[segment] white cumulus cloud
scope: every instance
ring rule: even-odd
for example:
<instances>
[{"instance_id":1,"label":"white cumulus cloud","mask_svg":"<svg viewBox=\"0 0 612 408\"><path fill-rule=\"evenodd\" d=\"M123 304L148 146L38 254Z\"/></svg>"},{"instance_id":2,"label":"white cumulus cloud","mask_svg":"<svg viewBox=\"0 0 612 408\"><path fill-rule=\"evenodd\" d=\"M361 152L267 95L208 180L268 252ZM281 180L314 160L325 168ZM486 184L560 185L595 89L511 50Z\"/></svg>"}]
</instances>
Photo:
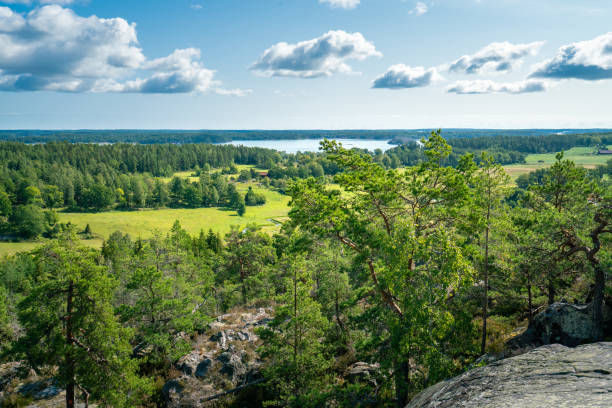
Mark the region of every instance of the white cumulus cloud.
<instances>
[{"instance_id":1,"label":"white cumulus cloud","mask_svg":"<svg viewBox=\"0 0 612 408\"><path fill-rule=\"evenodd\" d=\"M139 46L135 25L121 18L102 19L95 16L85 17L78 16L74 11L55 4L39 7L25 14L17 13L7 7L0 7L0 91L114 92L171 93L204 92L219 85L214 79L214 71L204 67L200 59L200 50L192 48L176 50L167 57L148 60Z\"/></svg>"},{"instance_id":2,"label":"white cumulus cloud","mask_svg":"<svg viewBox=\"0 0 612 408\"><path fill-rule=\"evenodd\" d=\"M77 0L1 0L0 3L13 4L22 4L29 5L36 2L42 4L49 4L68 5L73 3Z\"/></svg>"},{"instance_id":3,"label":"white cumulus cloud","mask_svg":"<svg viewBox=\"0 0 612 408\"><path fill-rule=\"evenodd\" d=\"M428 8L427 4L419 1L420 2L417 2L413 10L410 11L410 14L414 14L418 16L420 16L428 12Z\"/></svg>"},{"instance_id":4,"label":"white cumulus cloud","mask_svg":"<svg viewBox=\"0 0 612 408\"><path fill-rule=\"evenodd\" d=\"M409 88L424 87L429 85L434 82L442 79L436 68L432 68L426 69L421 66L417 67L413 67L402 64L398 64L390 66L385 73L375 79L372 84L372 88L402 89Z\"/></svg>"},{"instance_id":5,"label":"white cumulus cloud","mask_svg":"<svg viewBox=\"0 0 612 408\"><path fill-rule=\"evenodd\" d=\"M238 89L240 88L230 89L218 88L214 91L219 95L230 96L243 97L253 92L253 90L251 89Z\"/></svg>"},{"instance_id":6,"label":"white cumulus cloud","mask_svg":"<svg viewBox=\"0 0 612 408\"><path fill-rule=\"evenodd\" d=\"M530 80L526 80L514 82L497 82L490 80L475 80L471 81L458 81L449 86L446 92L460 94L479 94L502 93L517 94L539 92L545 91L549 88L549 84L544 81Z\"/></svg>"},{"instance_id":7,"label":"white cumulus cloud","mask_svg":"<svg viewBox=\"0 0 612 408\"><path fill-rule=\"evenodd\" d=\"M319 0L319 3L325 3L329 4L329 6L333 8L354 9L358 5L360 4L360 0Z\"/></svg>"},{"instance_id":8,"label":"white cumulus cloud","mask_svg":"<svg viewBox=\"0 0 612 408\"><path fill-rule=\"evenodd\" d=\"M577 42L564 46L559 49L554 57L535 66L533 72L529 75L532 77L558 79L568 79L570 78L588 80L595 80L612 79L612 31L590 40Z\"/></svg>"},{"instance_id":9,"label":"white cumulus cloud","mask_svg":"<svg viewBox=\"0 0 612 408\"><path fill-rule=\"evenodd\" d=\"M152 60L143 64L142 69L154 72L149 78L130 80L120 84L109 84L106 89L111 91L120 92L155 93L177 93L204 92L219 83L214 80L214 71L204 68L200 61L200 50L192 48L176 50L169 56ZM101 91L106 90L102 86Z\"/></svg>"},{"instance_id":10,"label":"white cumulus cloud","mask_svg":"<svg viewBox=\"0 0 612 408\"><path fill-rule=\"evenodd\" d=\"M457 72L469 74L477 74L485 72L493 72L504 73L509 72L521 65L524 59L529 56L533 56L537 54L544 43L540 41L536 42L521 44L514 44L506 41L504 42L495 42L490 44L473 54L463 56L454 61L449 65L448 70L452 72Z\"/></svg>"},{"instance_id":11,"label":"white cumulus cloud","mask_svg":"<svg viewBox=\"0 0 612 408\"><path fill-rule=\"evenodd\" d=\"M370 57L383 55L375 48L373 43L366 40L361 33L348 33L341 30L328 32L317 38L292 44L281 42L269 47L250 68L265 76L277 76L307 78L313 78L331 75L335 73L350 73L353 69L347 64L347 60L363 60Z\"/></svg>"}]
</instances>

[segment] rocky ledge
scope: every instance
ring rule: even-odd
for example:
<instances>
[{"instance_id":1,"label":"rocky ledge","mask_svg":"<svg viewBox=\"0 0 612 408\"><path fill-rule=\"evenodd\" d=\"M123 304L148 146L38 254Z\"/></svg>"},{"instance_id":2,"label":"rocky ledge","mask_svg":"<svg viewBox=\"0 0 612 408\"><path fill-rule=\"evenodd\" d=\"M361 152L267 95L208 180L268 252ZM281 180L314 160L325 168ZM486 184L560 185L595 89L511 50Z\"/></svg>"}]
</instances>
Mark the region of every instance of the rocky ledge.
<instances>
[{"instance_id":1,"label":"rocky ledge","mask_svg":"<svg viewBox=\"0 0 612 408\"><path fill-rule=\"evenodd\" d=\"M524 354L495 362L487 366L472 369L461 375L428 388L419 394L405 408L495 407L499 408L512 407L561 408L566 407L577 408L612 407L612 343L601 342L570 348L557 344L542 346Z\"/></svg>"},{"instance_id":2,"label":"rocky ledge","mask_svg":"<svg viewBox=\"0 0 612 408\"><path fill-rule=\"evenodd\" d=\"M272 308L252 308L246 311L228 313L217 317L209 326L208 330L196 338L192 352L180 358L175 367L174 374L165 384L162 391L167 408L190 407L205 407L224 406L230 403L232 398L238 396L238 391L244 391L251 385L257 384L263 380L260 373L261 361L257 358L256 349L262 343L255 332L257 327L265 327L272 317Z\"/></svg>"}]
</instances>

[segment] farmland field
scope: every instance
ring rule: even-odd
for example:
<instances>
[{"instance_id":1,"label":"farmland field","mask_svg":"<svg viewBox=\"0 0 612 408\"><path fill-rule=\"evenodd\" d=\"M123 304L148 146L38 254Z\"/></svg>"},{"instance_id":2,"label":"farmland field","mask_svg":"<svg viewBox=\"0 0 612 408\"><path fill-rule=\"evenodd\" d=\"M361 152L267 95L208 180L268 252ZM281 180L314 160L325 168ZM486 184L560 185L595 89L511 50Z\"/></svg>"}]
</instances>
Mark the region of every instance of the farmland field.
<instances>
[{"instance_id":1,"label":"farmland field","mask_svg":"<svg viewBox=\"0 0 612 408\"><path fill-rule=\"evenodd\" d=\"M540 168L547 168L555 162L556 153L549 153L547 154L531 154L526 157L526 163L507 165L504 168L513 181L522 174L525 174ZM608 160L612 159L610 155L599 155L593 154L593 147L575 147L564 152L564 159L569 159L573 161L578 165L588 168L593 168L599 165L605 164Z\"/></svg>"}]
</instances>

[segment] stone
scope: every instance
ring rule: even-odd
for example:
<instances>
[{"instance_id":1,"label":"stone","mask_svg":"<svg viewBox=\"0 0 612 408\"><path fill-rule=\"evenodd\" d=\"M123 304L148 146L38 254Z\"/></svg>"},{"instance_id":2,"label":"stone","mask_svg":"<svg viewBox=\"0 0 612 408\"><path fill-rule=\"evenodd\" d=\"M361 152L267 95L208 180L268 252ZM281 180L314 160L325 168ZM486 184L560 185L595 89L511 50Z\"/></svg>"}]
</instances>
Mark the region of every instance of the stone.
<instances>
[{"instance_id":1,"label":"stone","mask_svg":"<svg viewBox=\"0 0 612 408\"><path fill-rule=\"evenodd\" d=\"M380 364L376 363L375 364L371 364L364 362L357 362L354 363L346 369L345 375L348 381L352 383L369 383L376 387L377 384L377 378L380 373Z\"/></svg>"},{"instance_id":2,"label":"stone","mask_svg":"<svg viewBox=\"0 0 612 408\"><path fill-rule=\"evenodd\" d=\"M543 312L536 315L526 331L520 335L510 339L507 343L508 349L531 348L547 344L558 343L567 346L573 347L586 342L592 341L594 331L593 326L592 313L593 313L591 304L581 305L575 305L564 302L557 302L547 307ZM604 322L609 326L610 314L609 309L604 304Z\"/></svg>"},{"instance_id":3,"label":"stone","mask_svg":"<svg viewBox=\"0 0 612 408\"><path fill-rule=\"evenodd\" d=\"M227 349L228 339L229 341L226 331L220 331L210 337L210 340L218 343L220 348L223 349Z\"/></svg>"},{"instance_id":4,"label":"stone","mask_svg":"<svg viewBox=\"0 0 612 408\"><path fill-rule=\"evenodd\" d=\"M482 408L486 407L539 408L605 408L612 407L612 342L603 342L583 345L571 348L558 344L545 345L524 354L495 362L487 366L472 369L459 376L432 386L421 392L405 408L444 408L459 407Z\"/></svg>"},{"instance_id":5,"label":"stone","mask_svg":"<svg viewBox=\"0 0 612 408\"><path fill-rule=\"evenodd\" d=\"M36 400L45 399L51 398L57 395L59 395L62 390L62 389L54 385L51 385L34 394L33 398Z\"/></svg>"},{"instance_id":6,"label":"stone","mask_svg":"<svg viewBox=\"0 0 612 408\"><path fill-rule=\"evenodd\" d=\"M240 378L244 377L247 371L245 366L240 356L234 353L230 352L224 352L217 357L217 360L223 364L219 372L230 377L232 381L237 383L240 382Z\"/></svg>"},{"instance_id":7,"label":"stone","mask_svg":"<svg viewBox=\"0 0 612 408\"><path fill-rule=\"evenodd\" d=\"M174 379L166 382L162 388L162 395L166 403L166 407L171 408L179 408L181 405L181 393L184 387L179 380Z\"/></svg>"},{"instance_id":8,"label":"stone","mask_svg":"<svg viewBox=\"0 0 612 408\"><path fill-rule=\"evenodd\" d=\"M207 400L212 396L261 379L261 361L257 358L256 349L262 344L255 332L256 327L264 325L272 312L272 308L260 308L255 310L234 312L222 315L210 323L206 332L198 334L192 340L192 351L179 359L176 365L179 372L174 374L175 378L168 379L162 390L165 406L170 408L189 407L200 407L204 408L224 406L226 402L241 398L243 392L251 392L249 388L220 399ZM255 407L260 401L252 401Z\"/></svg>"},{"instance_id":9,"label":"stone","mask_svg":"<svg viewBox=\"0 0 612 408\"><path fill-rule=\"evenodd\" d=\"M198 364L196 369L195 374L196 377L201 379L205 377L208 372L208 371L212 364L212 360L207 358L206 358Z\"/></svg>"},{"instance_id":10,"label":"stone","mask_svg":"<svg viewBox=\"0 0 612 408\"><path fill-rule=\"evenodd\" d=\"M192 352L180 358L177 363L177 368L185 374L185 375L190 376L195 374L198 364L200 364L202 357L199 352Z\"/></svg>"}]
</instances>

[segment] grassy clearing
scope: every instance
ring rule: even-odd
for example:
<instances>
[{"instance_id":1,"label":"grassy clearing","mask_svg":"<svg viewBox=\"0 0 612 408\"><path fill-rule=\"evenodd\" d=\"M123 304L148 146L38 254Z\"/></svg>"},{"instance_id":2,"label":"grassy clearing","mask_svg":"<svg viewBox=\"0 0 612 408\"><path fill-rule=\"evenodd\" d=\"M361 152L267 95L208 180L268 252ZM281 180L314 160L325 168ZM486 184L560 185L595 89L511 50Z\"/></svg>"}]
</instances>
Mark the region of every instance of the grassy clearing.
<instances>
[{"instance_id":1,"label":"grassy clearing","mask_svg":"<svg viewBox=\"0 0 612 408\"><path fill-rule=\"evenodd\" d=\"M593 166L606 163L611 157L608 155L601 155L593 154L594 148L590 147L575 147L564 152L564 159L569 159L573 161L578 165ZM556 153L552 153L548 154L531 154L526 157L526 164L547 164L549 165L554 163L556 159L555 158Z\"/></svg>"},{"instance_id":2,"label":"grassy clearing","mask_svg":"<svg viewBox=\"0 0 612 408\"><path fill-rule=\"evenodd\" d=\"M547 154L531 154L526 157L526 163L522 164L516 164L504 166L505 170L511 178L513 183L518 176L534 171L537 169L550 167L556 160L556 153L549 153ZM612 158L611 156L593 154L594 149L591 147L575 147L564 152L564 159L569 159L573 161L578 165L588 168L592 168L604 164Z\"/></svg>"},{"instance_id":3,"label":"grassy clearing","mask_svg":"<svg viewBox=\"0 0 612 408\"><path fill-rule=\"evenodd\" d=\"M61 222L70 222L76 225L78 230L83 230L88 223L94 234L102 238L82 241L85 245L100 247L104 238L118 230L129 234L134 238L140 237L145 238L150 237L157 231L165 234L169 231L175 220L179 220L183 228L192 234L198 234L202 228L206 231L210 228L223 234L229 231L232 225L243 226L249 223L254 223L262 227L264 231L272 233L278 231L280 227L279 222L285 221L289 209L288 205L289 197L268 189L260 187L252 183L237 183L238 190L244 192L252 185L255 191L266 196L267 201L264 206L246 207L246 213L241 217L237 216L236 211L219 208L173 209L131 211L114 211L95 213L58 213ZM0 243L0 255L10 254L22 251L29 251L45 242Z\"/></svg>"},{"instance_id":4,"label":"grassy clearing","mask_svg":"<svg viewBox=\"0 0 612 408\"><path fill-rule=\"evenodd\" d=\"M264 206L247 207L246 212L242 217L237 216L236 211L219 208L171 209L132 211L115 211L96 213L59 213L60 221L76 224L79 229L84 228L85 224L90 224L93 232L102 236L106 237L116 230L129 233L132 237L151 237L155 231L166 233L171 227L175 220L179 220L184 229L193 234L197 234L202 229L206 230L210 228L223 234L230 230L231 225L244 225L248 223L256 223L268 231L277 230L278 226L271 220L283 220L287 215L289 198L277 192L262 188L249 183L238 183L238 191L246 191L249 185L253 185L256 192L266 196L267 202Z\"/></svg>"},{"instance_id":5,"label":"grassy clearing","mask_svg":"<svg viewBox=\"0 0 612 408\"><path fill-rule=\"evenodd\" d=\"M48 242L47 240L21 242L0 242L0 257L17 253L18 252L25 252L30 251ZM103 240L100 238L94 238L96 239L81 240L80 242L84 245L96 248L101 248Z\"/></svg>"},{"instance_id":6,"label":"grassy clearing","mask_svg":"<svg viewBox=\"0 0 612 408\"><path fill-rule=\"evenodd\" d=\"M192 175L196 172L193 170L187 170L189 171L176 172L170 177L159 177L159 181L160 180L167 183L174 177L185 178L192 182L200 180L199 178ZM251 165L237 164L236 166L239 172L243 170L249 170L252 168L258 171L266 171ZM239 174L232 174L226 175L228 179L232 177L237 178ZM217 171L221 171L221 168L214 168L216 169L211 169L211 173Z\"/></svg>"}]
</instances>

